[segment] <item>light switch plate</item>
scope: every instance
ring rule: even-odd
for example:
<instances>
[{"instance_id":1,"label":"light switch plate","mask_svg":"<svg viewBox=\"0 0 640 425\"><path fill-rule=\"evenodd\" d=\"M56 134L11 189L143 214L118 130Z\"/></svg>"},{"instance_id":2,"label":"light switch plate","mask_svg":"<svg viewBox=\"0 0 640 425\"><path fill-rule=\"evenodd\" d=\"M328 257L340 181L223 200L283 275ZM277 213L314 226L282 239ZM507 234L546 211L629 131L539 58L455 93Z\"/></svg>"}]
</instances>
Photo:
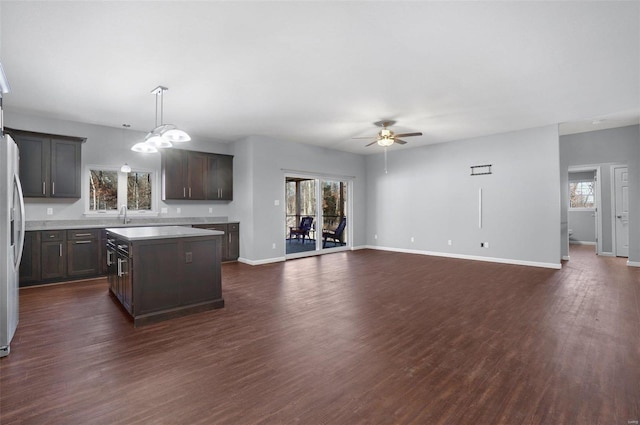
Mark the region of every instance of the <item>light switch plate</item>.
<instances>
[{"instance_id":1,"label":"light switch plate","mask_svg":"<svg viewBox=\"0 0 640 425\"><path fill-rule=\"evenodd\" d=\"M47 208L46 212L48 216L49 215L53 215L53 208Z\"/></svg>"}]
</instances>

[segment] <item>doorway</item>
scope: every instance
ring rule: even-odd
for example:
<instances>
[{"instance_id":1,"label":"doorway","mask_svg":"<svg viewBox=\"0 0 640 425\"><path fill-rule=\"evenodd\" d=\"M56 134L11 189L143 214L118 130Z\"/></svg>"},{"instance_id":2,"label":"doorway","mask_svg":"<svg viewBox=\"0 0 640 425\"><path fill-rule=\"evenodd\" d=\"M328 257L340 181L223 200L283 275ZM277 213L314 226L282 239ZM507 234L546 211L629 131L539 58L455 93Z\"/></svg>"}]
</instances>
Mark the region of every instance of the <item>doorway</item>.
<instances>
[{"instance_id":1,"label":"doorway","mask_svg":"<svg viewBox=\"0 0 640 425\"><path fill-rule=\"evenodd\" d=\"M614 255L618 257L629 257L629 237L628 228L629 206L629 195L628 190L629 180L627 167L612 166L613 184L613 198L612 202L614 212L612 233L614 238Z\"/></svg>"},{"instance_id":2,"label":"doorway","mask_svg":"<svg viewBox=\"0 0 640 425\"><path fill-rule=\"evenodd\" d=\"M568 216L568 245L594 245L596 255L603 253L602 242L602 199L601 166L568 167L568 191L569 195Z\"/></svg>"},{"instance_id":3,"label":"doorway","mask_svg":"<svg viewBox=\"0 0 640 425\"><path fill-rule=\"evenodd\" d=\"M351 245L349 215L350 205L351 181L342 178L296 175L285 175L285 240L286 254L285 258L290 259L349 249Z\"/></svg>"}]
</instances>

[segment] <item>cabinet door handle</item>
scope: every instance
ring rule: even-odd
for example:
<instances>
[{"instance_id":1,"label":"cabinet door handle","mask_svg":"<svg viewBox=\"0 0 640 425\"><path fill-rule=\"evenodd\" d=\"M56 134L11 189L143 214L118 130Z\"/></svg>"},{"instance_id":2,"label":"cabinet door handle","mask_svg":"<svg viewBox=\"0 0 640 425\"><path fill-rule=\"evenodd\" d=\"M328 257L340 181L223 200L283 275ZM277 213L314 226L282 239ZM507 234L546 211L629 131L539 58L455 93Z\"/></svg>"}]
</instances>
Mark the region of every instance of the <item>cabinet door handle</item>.
<instances>
[{"instance_id":1,"label":"cabinet door handle","mask_svg":"<svg viewBox=\"0 0 640 425\"><path fill-rule=\"evenodd\" d=\"M76 236L75 237L91 236L91 233L78 233L74 235Z\"/></svg>"},{"instance_id":2,"label":"cabinet door handle","mask_svg":"<svg viewBox=\"0 0 640 425\"><path fill-rule=\"evenodd\" d=\"M117 261L117 274L120 278L123 275L122 270L122 264L123 260L120 258L118 258Z\"/></svg>"},{"instance_id":3,"label":"cabinet door handle","mask_svg":"<svg viewBox=\"0 0 640 425\"><path fill-rule=\"evenodd\" d=\"M46 183L44 180L42 183L42 194L45 195L46 195Z\"/></svg>"},{"instance_id":4,"label":"cabinet door handle","mask_svg":"<svg viewBox=\"0 0 640 425\"><path fill-rule=\"evenodd\" d=\"M49 235L50 238L54 238L57 236L54 234Z\"/></svg>"},{"instance_id":5,"label":"cabinet door handle","mask_svg":"<svg viewBox=\"0 0 640 425\"><path fill-rule=\"evenodd\" d=\"M55 195L55 182L52 182L52 195Z\"/></svg>"},{"instance_id":6,"label":"cabinet door handle","mask_svg":"<svg viewBox=\"0 0 640 425\"><path fill-rule=\"evenodd\" d=\"M75 244L84 244L91 243L93 242L89 240L85 240L83 241L76 241Z\"/></svg>"},{"instance_id":7,"label":"cabinet door handle","mask_svg":"<svg viewBox=\"0 0 640 425\"><path fill-rule=\"evenodd\" d=\"M192 196L192 190L190 186L189 188L189 198L193 197Z\"/></svg>"},{"instance_id":8,"label":"cabinet door handle","mask_svg":"<svg viewBox=\"0 0 640 425\"><path fill-rule=\"evenodd\" d=\"M186 189L187 188L183 187L183 198L186 198Z\"/></svg>"},{"instance_id":9,"label":"cabinet door handle","mask_svg":"<svg viewBox=\"0 0 640 425\"><path fill-rule=\"evenodd\" d=\"M111 266L112 264L111 257L112 253L111 251L107 251L106 254L106 261L108 266Z\"/></svg>"},{"instance_id":10,"label":"cabinet door handle","mask_svg":"<svg viewBox=\"0 0 640 425\"><path fill-rule=\"evenodd\" d=\"M59 255L60 257L64 256L62 254L62 243L60 243L59 246Z\"/></svg>"}]
</instances>

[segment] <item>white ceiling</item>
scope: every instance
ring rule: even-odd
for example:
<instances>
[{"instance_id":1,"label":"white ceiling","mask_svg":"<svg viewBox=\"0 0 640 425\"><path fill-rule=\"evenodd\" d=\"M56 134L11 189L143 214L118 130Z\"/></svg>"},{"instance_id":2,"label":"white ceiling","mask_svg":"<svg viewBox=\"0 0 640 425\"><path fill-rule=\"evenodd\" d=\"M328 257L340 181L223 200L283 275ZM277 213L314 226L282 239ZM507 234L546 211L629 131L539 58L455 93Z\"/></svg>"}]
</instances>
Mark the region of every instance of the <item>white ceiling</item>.
<instances>
[{"instance_id":1,"label":"white ceiling","mask_svg":"<svg viewBox=\"0 0 640 425\"><path fill-rule=\"evenodd\" d=\"M407 139L411 143L398 149L559 123L562 134L637 123L640 111L640 2L598 2L324 2L148 2L44 2L3 0L0 4L0 57L13 91L4 98L6 110L116 127L128 122L136 130L147 131L154 127L155 101L150 91L160 84L170 88L165 97L165 122L175 123L196 137L229 142L251 135L262 135L359 153L375 153L380 147L363 148L367 141L350 139L355 136L376 135L375 120L396 119L395 131L422 131L424 136ZM593 119L607 119L594 126Z\"/></svg>"}]
</instances>

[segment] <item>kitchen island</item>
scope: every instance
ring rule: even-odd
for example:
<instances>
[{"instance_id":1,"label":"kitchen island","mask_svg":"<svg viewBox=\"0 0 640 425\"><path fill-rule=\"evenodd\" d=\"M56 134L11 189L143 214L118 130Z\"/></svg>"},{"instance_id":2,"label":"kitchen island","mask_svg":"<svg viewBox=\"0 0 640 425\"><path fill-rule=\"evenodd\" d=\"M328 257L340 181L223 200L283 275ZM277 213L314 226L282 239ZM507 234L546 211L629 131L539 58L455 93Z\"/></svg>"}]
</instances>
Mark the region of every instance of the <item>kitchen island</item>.
<instances>
[{"instance_id":1,"label":"kitchen island","mask_svg":"<svg viewBox=\"0 0 640 425\"><path fill-rule=\"evenodd\" d=\"M116 228L107 228L107 263L110 292L121 304L133 319L134 326L139 326L189 314L224 307L221 288L221 243L224 232L179 226Z\"/></svg>"}]
</instances>

